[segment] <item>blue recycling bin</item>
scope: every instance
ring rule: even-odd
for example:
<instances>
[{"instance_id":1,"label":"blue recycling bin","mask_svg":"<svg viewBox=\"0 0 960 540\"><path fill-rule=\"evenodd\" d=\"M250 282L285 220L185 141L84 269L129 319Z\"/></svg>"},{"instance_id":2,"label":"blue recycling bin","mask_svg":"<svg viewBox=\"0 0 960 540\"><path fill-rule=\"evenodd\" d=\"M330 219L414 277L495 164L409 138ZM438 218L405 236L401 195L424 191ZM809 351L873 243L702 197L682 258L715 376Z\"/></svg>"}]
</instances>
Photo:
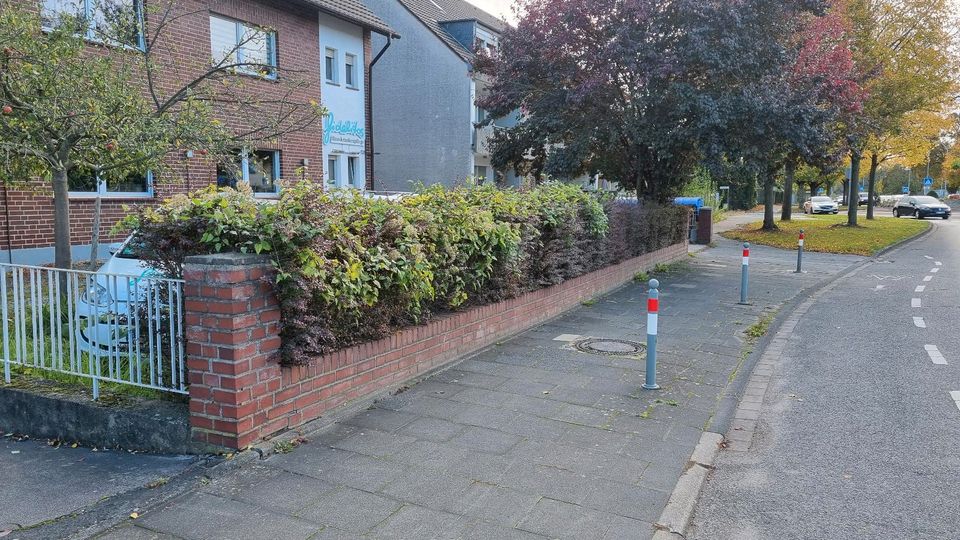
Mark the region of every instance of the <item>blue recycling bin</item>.
<instances>
[{"instance_id":1,"label":"blue recycling bin","mask_svg":"<svg viewBox=\"0 0 960 540\"><path fill-rule=\"evenodd\" d=\"M704 206L704 201L702 197L676 197L674 200L674 204L680 206L686 206L692 208L693 212L693 218L690 222L690 227L688 233L689 240L692 244L697 242L697 224L701 210Z\"/></svg>"}]
</instances>

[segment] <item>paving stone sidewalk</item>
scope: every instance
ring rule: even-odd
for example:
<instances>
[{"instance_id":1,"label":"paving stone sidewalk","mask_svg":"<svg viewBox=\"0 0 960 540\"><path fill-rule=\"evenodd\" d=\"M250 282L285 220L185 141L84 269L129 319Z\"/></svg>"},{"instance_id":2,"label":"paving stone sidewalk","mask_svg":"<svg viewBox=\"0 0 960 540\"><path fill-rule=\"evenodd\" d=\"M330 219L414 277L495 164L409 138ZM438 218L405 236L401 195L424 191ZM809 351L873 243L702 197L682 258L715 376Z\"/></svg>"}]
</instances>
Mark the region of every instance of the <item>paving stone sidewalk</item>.
<instances>
[{"instance_id":1,"label":"paving stone sidewalk","mask_svg":"<svg viewBox=\"0 0 960 540\"><path fill-rule=\"evenodd\" d=\"M720 239L716 247L691 258L687 269L660 276L662 283L658 391L641 391L645 365L640 359L582 353L556 338L562 334L645 341L645 287L636 283L476 355L332 427L291 452L243 466L106 533L100 538L279 538L578 538L651 538L655 523L704 428L709 426L721 396L741 362L744 330L774 306L858 261L859 257L807 254L804 274L793 274L795 253L758 247L751 254L751 306L737 306L740 271L739 244Z\"/></svg>"}]
</instances>

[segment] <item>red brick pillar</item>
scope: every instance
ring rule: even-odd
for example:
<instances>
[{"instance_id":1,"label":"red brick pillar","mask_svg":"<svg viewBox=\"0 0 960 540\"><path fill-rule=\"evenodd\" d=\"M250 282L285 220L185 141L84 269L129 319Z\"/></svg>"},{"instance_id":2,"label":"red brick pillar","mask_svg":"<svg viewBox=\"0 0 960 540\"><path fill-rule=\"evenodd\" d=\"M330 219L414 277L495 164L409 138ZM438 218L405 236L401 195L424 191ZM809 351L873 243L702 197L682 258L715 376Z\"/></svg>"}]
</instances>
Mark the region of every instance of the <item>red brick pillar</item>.
<instances>
[{"instance_id":1,"label":"red brick pillar","mask_svg":"<svg viewBox=\"0 0 960 540\"><path fill-rule=\"evenodd\" d=\"M260 428L266 421L266 410L273 404L265 402L280 388L280 368L278 360L280 341L278 336L280 314L270 277L273 271L269 260L261 256L241 254L222 254L209 256L188 257L184 269L184 285L187 365L190 385L190 416L194 440L202 443L237 449L244 447L260 438Z\"/></svg>"}]
</instances>

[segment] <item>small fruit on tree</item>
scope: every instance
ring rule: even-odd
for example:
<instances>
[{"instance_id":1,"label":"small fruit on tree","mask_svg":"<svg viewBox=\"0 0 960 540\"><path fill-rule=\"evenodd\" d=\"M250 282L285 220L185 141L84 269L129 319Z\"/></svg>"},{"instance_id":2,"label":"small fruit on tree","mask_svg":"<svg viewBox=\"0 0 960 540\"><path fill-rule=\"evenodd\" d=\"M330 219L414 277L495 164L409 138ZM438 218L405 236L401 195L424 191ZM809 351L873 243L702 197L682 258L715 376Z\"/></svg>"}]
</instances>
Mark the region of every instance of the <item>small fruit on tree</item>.
<instances>
[{"instance_id":1,"label":"small fruit on tree","mask_svg":"<svg viewBox=\"0 0 960 540\"><path fill-rule=\"evenodd\" d=\"M3 114L7 115L12 114L13 110L11 106L9 105L3 105L2 110Z\"/></svg>"}]
</instances>

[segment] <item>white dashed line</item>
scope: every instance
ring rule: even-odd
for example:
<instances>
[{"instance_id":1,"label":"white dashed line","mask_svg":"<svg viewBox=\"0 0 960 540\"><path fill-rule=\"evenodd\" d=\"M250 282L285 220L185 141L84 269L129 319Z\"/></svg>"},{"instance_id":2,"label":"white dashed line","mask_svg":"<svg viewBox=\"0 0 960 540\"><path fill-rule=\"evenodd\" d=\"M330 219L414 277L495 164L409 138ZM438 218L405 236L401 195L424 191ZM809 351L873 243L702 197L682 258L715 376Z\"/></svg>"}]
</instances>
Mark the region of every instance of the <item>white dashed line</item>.
<instances>
[{"instance_id":1,"label":"white dashed line","mask_svg":"<svg viewBox=\"0 0 960 540\"><path fill-rule=\"evenodd\" d=\"M950 393L951 397L954 401L958 408L959 410L960 408L960 391L951 391Z\"/></svg>"},{"instance_id":2,"label":"white dashed line","mask_svg":"<svg viewBox=\"0 0 960 540\"><path fill-rule=\"evenodd\" d=\"M919 298L912 298L911 301L911 307L914 308L920 308L921 306L921 299Z\"/></svg>"},{"instance_id":3,"label":"white dashed line","mask_svg":"<svg viewBox=\"0 0 960 540\"><path fill-rule=\"evenodd\" d=\"M927 277L926 275L923 279L924 282L928 282L932 280L933 278L933 276L929 275Z\"/></svg>"},{"instance_id":4,"label":"white dashed line","mask_svg":"<svg viewBox=\"0 0 960 540\"><path fill-rule=\"evenodd\" d=\"M555 341L570 342L578 341L582 339L582 336L578 335L566 334L562 334L552 339Z\"/></svg>"},{"instance_id":5,"label":"white dashed line","mask_svg":"<svg viewBox=\"0 0 960 540\"><path fill-rule=\"evenodd\" d=\"M936 268L932 268L929 272L934 274L939 272L940 268L934 267Z\"/></svg>"},{"instance_id":6,"label":"white dashed line","mask_svg":"<svg viewBox=\"0 0 960 540\"><path fill-rule=\"evenodd\" d=\"M930 344L924 346L924 348L933 363L939 365L946 365L948 364L945 358L935 345L928 345Z\"/></svg>"},{"instance_id":7,"label":"white dashed line","mask_svg":"<svg viewBox=\"0 0 960 540\"><path fill-rule=\"evenodd\" d=\"M934 265L935 264L937 266L942 266L942 262L940 261L935 261Z\"/></svg>"},{"instance_id":8,"label":"white dashed line","mask_svg":"<svg viewBox=\"0 0 960 540\"><path fill-rule=\"evenodd\" d=\"M926 255L924 255L925 258L932 261L933 257Z\"/></svg>"},{"instance_id":9,"label":"white dashed line","mask_svg":"<svg viewBox=\"0 0 960 540\"><path fill-rule=\"evenodd\" d=\"M926 328L925 320L921 317L913 317L913 321L916 327L921 328Z\"/></svg>"},{"instance_id":10,"label":"white dashed line","mask_svg":"<svg viewBox=\"0 0 960 540\"><path fill-rule=\"evenodd\" d=\"M926 287L922 285L918 285L915 289L915 292L924 292L925 288Z\"/></svg>"}]
</instances>

